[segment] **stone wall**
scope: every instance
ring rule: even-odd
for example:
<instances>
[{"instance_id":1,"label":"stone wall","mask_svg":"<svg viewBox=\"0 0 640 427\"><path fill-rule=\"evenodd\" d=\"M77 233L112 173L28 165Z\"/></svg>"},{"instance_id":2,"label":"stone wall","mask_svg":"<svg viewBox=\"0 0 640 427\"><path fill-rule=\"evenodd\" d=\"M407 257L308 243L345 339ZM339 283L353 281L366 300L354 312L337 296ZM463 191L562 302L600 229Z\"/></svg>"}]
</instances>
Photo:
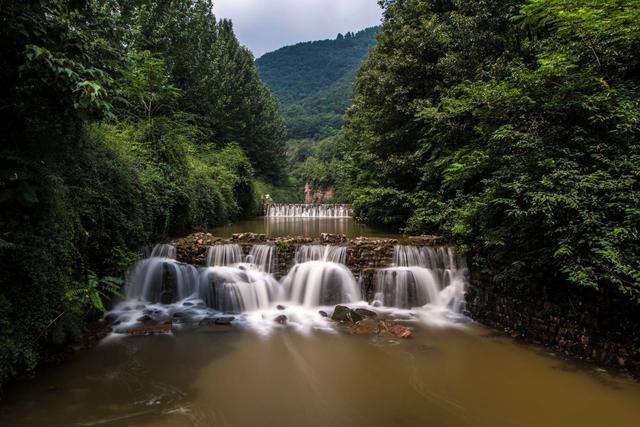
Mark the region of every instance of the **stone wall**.
<instances>
[{"instance_id":1,"label":"stone wall","mask_svg":"<svg viewBox=\"0 0 640 427\"><path fill-rule=\"evenodd\" d=\"M268 240L265 235L250 233L235 234L231 238L225 239L213 236L209 233L195 233L189 236L171 242L177 249L177 260L183 262L202 267L206 262L206 254L209 246L224 244L237 244L241 246L244 256L248 254L254 244L270 244L275 246L277 251L276 271L275 275L278 279L287 274L295 262L295 252L299 246L311 244L327 244L347 247L347 265L361 285L362 294L369 300L373 300L373 294L375 275L377 269L391 266L393 257L393 249L395 245L400 244L423 246L431 246L442 245L446 242L439 236L412 236L401 240L385 238L370 238L360 237L350 240L343 235L331 234L324 234L318 239L299 236L289 236Z\"/></svg>"},{"instance_id":2,"label":"stone wall","mask_svg":"<svg viewBox=\"0 0 640 427\"><path fill-rule=\"evenodd\" d=\"M616 292L608 292L562 284L548 284L533 286L526 286L515 284L495 284L475 276L467 292L467 309L473 319L483 324L503 330L511 336L552 348L564 355L596 363L600 365L625 369L640 378L640 305L633 303Z\"/></svg>"}]
</instances>

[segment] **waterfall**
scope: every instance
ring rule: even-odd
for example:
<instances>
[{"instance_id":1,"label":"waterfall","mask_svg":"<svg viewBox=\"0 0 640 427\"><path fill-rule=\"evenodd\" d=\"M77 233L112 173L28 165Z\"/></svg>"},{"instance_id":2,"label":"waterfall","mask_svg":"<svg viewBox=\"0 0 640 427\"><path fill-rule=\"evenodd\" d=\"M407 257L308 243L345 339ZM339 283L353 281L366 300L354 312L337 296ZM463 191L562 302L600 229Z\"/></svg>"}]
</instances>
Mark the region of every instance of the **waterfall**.
<instances>
[{"instance_id":1,"label":"waterfall","mask_svg":"<svg viewBox=\"0 0 640 427\"><path fill-rule=\"evenodd\" d=\"M397 245L394 250L393 262L395 266L377 271L375 282L375 299L381 302L384 306L403 308L410 308L423 306L429 304L433 306L459 311L464 301L464 291L468 273L464 259L454 254L452 248L440 247L421 247Z\"/></svg>"},{"instance_id":2,"label":"waterfall","mask_svg":"<svg viewBox=\"0 0 640 427\"><path fill-rule=\"evenodd\" d=\"M275 247L270 245L254 245L246 258L246 262L255 266L260 271L268 273L274 273L276 266L276 254Z\"/></svg>"},{"instance_id":3,"label":"waterfall","mask_svg":"<svg viewBox=\"0 0 640 427\"><path fill-rule=\"evenodd\" d=\"M341 303L353 303L361 300L360 290L353 275L349 269L342 264L326 261L309 261L294 265L294 266L283 280L283 284L291 301L309 307L325 305L333 305Z\"/></svg>"},{"instance_id":4,"label":"waterfall","mask_svg":"<svg viewBox=\"0 0 640 427\"><path fill-rule=\"evenodd\" d=\"M265 216L276 218L298 217L317 218L347 218L351 217L351 209L349 205L339 204L323 204L319 205L307 204L270 204L265 209Z\"/></svg>"},{"instance_id":5,"label":"waterfall","mask_svg":"<svg viewBox=\"0 0 640 427\"><path fill-rule=\"evenodd\" d=\"M127 331L131 328L155 325L164 331L168 322L171 330L179 330L206 323L217 322L219 317L270 329L283 323L306 327L313 324L323 329L325 320L317 308L342 304L365 305L361 289L373 285L374 301L370 310L382 305L385 313L400 313L411 308L414 316L426 319L433 315L438 319L449 318L462 311L468 273L464 258L457 255L451 248L441 247L395 246L392 267L377 269L372 282L357 281L350 269L346 266L348 246L312 244L298 246L294 256L295 264L279 282L274 275L277 263L277 251L272 243L255 244L244 258L239 244L226 244L210 246L207 253L206 267L198 268L175 260L176 250L172 245L156 245L148 257L137 262L127 275L125 292L126 300L118 304L108 316L114 319L115 331Z\"/></svg>"},{"instance_id":6,"label":"waterfall","mask_svg":"<svg viewBox=\"0 0 640 427\"><path fill-rule=\"evenodd\" d=\"M209 246L207 253L207 266L227 266L240 263L242 262L242 251L239 245L235 244L226 244L222 245Z\"/></svg>"},{"instance_id":7,"label":"waterfall","mask_svg":"<svg viewBox=\"0 0 640 427\"><path fill-rule=\"evenodd\" d=\"M139 300L154 303L168 303L186 298L195 293L197 272L196 268L187 264L180 263L170 257L175 255L175 247L168 245L157 245L153 250L150 257L137 262L127 275L125 289L125 294L128 300Z\"/></svg>"},{"instance_id":8,"label":"waterfall","mask_svg":"<svg viewBox=\"0 0 640 427\"><path fill-rule=\"evenodd\" d=\"M281 286L270 274L241 266L235 267L221 266L201 268L198 279L198 295L208 306L217 310L228 312L242 312L268 308L271 301L282 298L280 290Z\"/></svg>"},{"instance_id":9,"label":"waterfall","mask_svg":"<svg viewBox=\"0 0 640 427\"><path fill-rule=\"evenodd\" d=\"M154 246L149 257L156 257L169 258L176 259L176 249L174 246L167 244L159 244Z\"/></svg>"},{"instance_id":10,"label":"waterfall","mask_svg":"<svg viewBox=\"0 0 640 427\"><path fill-rule=\"evenodd\" d=\"M394 248L394 252L392 261L394 266L402 267L415 266L422 266L426 264L423 254L420 247L412 246L396 245Z\"/></svg>"},{"instance_id":11,"label":"waterfall","mask_svg":"<svg viewBox=\"0 0 640 427\"><path fill-rule=\"evenodd\" d=\"M291 301L307 306L328 305L360 301L361 299L360 290L352 273L345 265L347 254L346 247L326 245L300 245L296 251L295 256L296 263L283 280L283 284Z\"/></svg>"},{"instance_id":12,"label":"waterfall","mask_svg":"<svg viewBox=\"0 0 640 427\"><path fill-rule=\"evenodd\" d=\"M310 261L321 261L338 263L342 264L346 264L347 252L345 247L326 245L300 245L296 251L295 256L295 263L302 263Z\"/></svg>"},{"instance_id":13,"label":"waterfall","mask_svg":"<svg viewBox=\"0 0 640 427\"><path fill-rule=\"evenodd\" d=\"M201 269L198 278L198 295L208 306L217 310L229 312L242 312L268 308L271 301L281 297L279 293L280 285L271 274L275 269L275 248L270 245L254 245L244 263L241 248L236 244L210 246L207 255L207 268Z\"/></svg>"}]
</instances>

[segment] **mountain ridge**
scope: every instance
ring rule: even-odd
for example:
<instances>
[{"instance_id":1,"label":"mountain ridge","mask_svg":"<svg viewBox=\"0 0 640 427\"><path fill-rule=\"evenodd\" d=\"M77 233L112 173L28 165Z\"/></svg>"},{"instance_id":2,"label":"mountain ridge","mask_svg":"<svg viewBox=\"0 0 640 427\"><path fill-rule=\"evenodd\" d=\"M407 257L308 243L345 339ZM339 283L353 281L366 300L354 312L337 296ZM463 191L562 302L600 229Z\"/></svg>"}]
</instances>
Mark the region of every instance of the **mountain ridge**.
<instances>
[{"instance_id":1,"label":"mountain ridge","mask_svg":"<svg viewBox=\"0 0 640 427\"><path fill-rule=\"evenodd\" d=\"M375 36L380 27L376 26L364 29L355 33L349 32L344 35L340 34L334 39L308 41L282 47L274 51L266 53L256 60L256 65L261 78L279 100L280 109L285 121L290 138L316 138L326 134L326 128L338 130L342 123L342 116L350 104L353 84L360 66L376 42Z\"/></svg>"}]
</instances>

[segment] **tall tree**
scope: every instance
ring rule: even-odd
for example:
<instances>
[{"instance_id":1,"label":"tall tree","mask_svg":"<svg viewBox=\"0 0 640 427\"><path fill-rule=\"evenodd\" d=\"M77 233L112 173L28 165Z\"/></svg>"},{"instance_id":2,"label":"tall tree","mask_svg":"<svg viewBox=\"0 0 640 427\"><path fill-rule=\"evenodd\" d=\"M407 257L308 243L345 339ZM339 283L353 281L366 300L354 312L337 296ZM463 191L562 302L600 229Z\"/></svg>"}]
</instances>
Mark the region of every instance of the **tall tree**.
<instances>
[{"instance_id":1,"label":"tall tree","mask_svg":"<svg viewBox=\"0 0 640 427\"><path fill-rule=\"evenodd\" d=\"M524 1L384 0L384 23L378 45L359 74L353 108L349 111L346 125L348 161L345 166L354 190L356 212L363 218L423 232L443 232L472 256L476 268L498 282L530 285L550 281L616 289L640 300L640 245L636 244L640 229L637 207L640 201L640 140L638 67L640 2L617 1L537 0Z\"/></svg>"}]
</instances>

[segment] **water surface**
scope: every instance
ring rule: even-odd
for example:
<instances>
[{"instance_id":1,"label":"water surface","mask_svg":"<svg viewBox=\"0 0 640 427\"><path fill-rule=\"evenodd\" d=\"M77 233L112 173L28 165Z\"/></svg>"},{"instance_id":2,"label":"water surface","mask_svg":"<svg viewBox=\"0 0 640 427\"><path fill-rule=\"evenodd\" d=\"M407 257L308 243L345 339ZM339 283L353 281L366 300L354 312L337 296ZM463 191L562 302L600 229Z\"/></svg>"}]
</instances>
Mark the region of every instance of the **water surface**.
<instances>
[{"instance_id":1,"label":"water surface","mask_svg":"<svg viewBox=\"0 0 640 427\"><path fill-rule=\"evenodd\" d=\"M424 307L411 309L376 308L414 329L413 338L405 340L388 336L350 336L319 313L319 308L331 313L332 307L319 307L325 299L294 298L300 290L341 279L347 295L355 294L355 280L341 263L345 260L323 247L300 248L296 257L306 282L293 275L281 285L291 287L291 296L283 303L268 296L270 287L281 286L268 275L269 255L259 244L251 251L254 261L264 258L261 271L246 271L233 247L211 248L208 260L211 267L196 269L170 259L176 250L161 244L154 256L137 264L140 281L128 281L130 301L120 304L120 314L134 322L149 306L160 312L203 312L206 317L212 309L186 300L160 306L155 300L154 281L163 280L153 272L169 269L181 278L178 297L183 299L194 290L196 273L206 279L214 275L220 288L235 290L249 312L235 315L234 325L194 332L179 332L161 336L112 335L95 349L77 353L63 365L45 370L35 379L9 388L0 404L0 426L388 426L640 426L640 384L585 365L567 362L541 349L523 345L472 322L446 301L452 297L448 290L457 291L461 301L463 287L436 275L431 280L442 284ZM400 237L357 224L350 219L266 219L247 221L212 231L220 237L240 232L262 232L272 237L295 234L316 237L325 232L372 236ZM415 248L396 248L395 267L381 270L380 279L399 290L422 283L416 275L428 275L427 269L411 266L429 261ZM282 314L288 316L284 326L273 321ZM263 298L247 304L259 289ZM403 307L392 297L387 304ZM411 281L400 280L411 273L415 276ZM440 257L449 258L448 251L439 251ZM343 275L327 274L337 268ZM382 290L393 297L393 288ZM148 302L139 307L141 297ZM316 260L322 251L323 261Z\"/></svg>"},{"instance_id":2,"label":"water surface","mask_svg":"<svg viewBox=\"0 0 640 427\"><path fill-rule=\"evenodd\" d=\"M396 238L401 236L391 231L372 227L359 223L350 218L275 218L263 217L255 219L242 221L231 225L217 228L210 230L213 235L220 237L229 237L235 233L241 233L252 232L266 235L272 238L291 235L317 237L324 233L344 234L350 238L361 236L370 237L389 237Z\"/></svg>"},{"instance_id":3,"label":"water surface","mask_svg":"<svg viewBox=\"0 0 640 427\"><path fill-rule=\"evenodd\" d=\"M317 331L305 335L285 327L267 336L240 331L129 338L106 343L94 350L78 354L66 364L43 373L38 379L13 389L0 410L0 425L7 426L271 426L568 426L637 426L640 418L640 386L630 381L571 364L528 347L524 347L472 324L445 327L417 325L414 338L410 340L350 336Z\"/></svg>"}]
</instances>

